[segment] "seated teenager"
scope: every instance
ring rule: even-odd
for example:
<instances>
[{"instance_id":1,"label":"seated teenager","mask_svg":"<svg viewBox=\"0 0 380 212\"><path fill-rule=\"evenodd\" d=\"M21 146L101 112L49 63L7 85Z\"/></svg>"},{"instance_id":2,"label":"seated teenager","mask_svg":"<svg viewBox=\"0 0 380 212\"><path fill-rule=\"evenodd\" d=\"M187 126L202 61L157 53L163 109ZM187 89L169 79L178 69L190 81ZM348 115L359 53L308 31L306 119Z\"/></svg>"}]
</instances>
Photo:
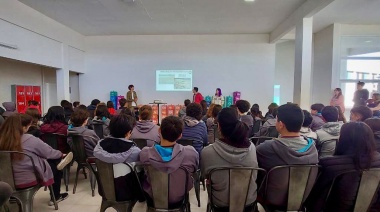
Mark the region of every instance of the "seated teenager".
<instances>
[{"instance_id":1,"label":"seated teenager","mask_svg":"<svg viewBox=\"0 0 380 212\"><path fill-rule=\"evenodd\" d=\"M271 103L268 107L268 112L265 114L264 119L266 120L275 118L277 117L273 117L273 110L277 110L278 109L278 105L275 103Z\"/></svg>"},{"instance_id":2,"label":"seated teenager","mask_svg":"<svg viewBox=\"0 0 380 212\"><path fill-rule=\"evenodd\" d=\"M304 121L302 126L300 132L301 135L314 140L317 140L317 134L311 130L310 126L312 122L313 118L309 112L305 110L303 110L304 116Z\"/></svg>"},{"instance_id":3,"label":"seated teenager","mask_svg":"<svg viewBox=\"0 0 380 212\"><path fill-rule=\"evenodd\" d=\"M156 143L160 143L160 138L158 130L159 126L153 123L152 120L153 115L153 111L152 107L148 105L145 105L139 108L139 120L136 125L133 129L131 137L131 139L145 139L147 140L147 144L148 146L152 146Z\"/></svg>"},{"instance_id":4,"label":"seated teenager","mask_svg":"<svg viewBox=\"0 0 380 212\"><path fill-rule=\"evenodd\" d=\"M322 109L322 117L327 122L323 125L322 125L321 129L316 131L317 136L318 138L316 144L317 148L321 148L319 152L319 158L325 157L327 156L331 156L335 153L336 142L327 142L333 140L338 140L339 138L341 128L343 124L343 123L338 122L339 113L337 108L333 106L327 106ZM323 143L326 142L328 143Z\"/></svg>"},{"instance_id":5,"label":"seated teenager","mask_svg":"<svg viewBox=\"0 0 380 212\"><path fill-rule=\"evenodd\" d=\"M118 201L125 201L129 200L140 199L141 195L139 197L140 191L136 177L133 171L129 169L125 163L130 163L137 162L139 157L140 149L135 146L133 142L129 140L135 121L131 116L122 114L111 118L109 127L110 131L110 136L98 142L94 150L94 156L104 162L113 164L116 199Z\"/></svg>"},{"instance_id":6,"label":"seated teenager","mask_svg":"<svg viewBox=\"0 0 380 212\"><path fill-rule=\"evenodd\" d=\"M258 167L256 155L256 148L247 138L248 130L244 123L238 120L238 117L235 110L231 108L225 108L220 111L217 119L218 127L221 133L221 138L216 140L214 144L204 148L201 157L207 160L201 160L201 172L204 177L207 178L211 170L215 168L226 167ZM213 177L211 180L213 181L215 192L213 192L214 196L212 197L215 204L220 207L226 207L228 212L229 200L229 179L225 177L229 175L219 175ZM256 191L257 187L256 182L256 175L255 173L251 180L247 202L247 206L255 202L257 194Z\"/></svg>"},{"instance_id":7,"label":"seated teenager","mask_svg":"<svg viewBox=\"0 0 380 212\"><path fill-rule=\"evenodd\" d=\"M193 186L193 181L192 174L197 170L199 162L199 157L193 146L183 146L176 143L177 140L181 138L183 127L183 121L178 117L170 116L163 119L159 131L161 135L161 140L160 144L156 144L152 147L144 147L140 153L140 161L144 164L149 164L160 171L167 173L172 173L169 191L169 208L177 206L184 198L184 192L179 185L184 185L185 181L182 174L175 171L181 167L185 168L189 172L187 188L189 191ZM143 183L143 190L152 197L151 185L147 177ZM148 198L148 205L151 202Z\"/></svg>"},{"instance_id":8,"label":"seated teenager","mask_svg":"<svg viewBox=\"0 0 380 212\"><path fill-rule=\"evenodd\" d=\"M253 119L251 115L247 115L247 114L250 109L250 103L248 101L244 100L238 100L235 105L236 105L240 120L241 121L248 127L252 126L253 124Z\"/></svg>"},{"instance_id":9,"label":"seated teenager","mask_svg":"<svg viewBox=\"0 0 380 212\"><path fill-rule=\"evenodd\" d=\"M107 107L109 112L111 116L116 115L116 110L114 109L114 105L112 101L107 101Z\"/></svg>"},{"instance_id":10,"label":"seated teenager","mask_svg":"<svg viewBox=\"0 0 380 212\"><path fill-rule=\"evenodd\" d=\"M366 124L357 122L351 122L343 125L341 129L341 134L333 157L322 158L319 163L322 167L321 174L307 200L306 204L309 211L353 211L355 198L357 194L357 190L359 185L359 176L350 175L341 178L337 183L331 194L328 202L325 201L330 188L335 177L341 173L352 170L365 170L371 168L380 168L380 153L376 151L373 134L370 128Z\"/></svg>"},{"instance_id":11,"label":"seated teenager","mask_svg":"<svg viewBox=\"0 0 380 212\"><path fill-rule=\"evenodd\" d=\"M26 114L32 117L32 123L27 132L27 134L30 134L38 138L40 137L41 133L40 128L38 124L39 121L41 117L41 115L38 110L33 108L30 108L26 110L25 113Z\"/></svg>"},{"instance_id":12,"label":"seated teenager","mask_svg":"<svg viewBox=\"0 0 380 212\"><path fill-rule=\"evenodd\" d=\"M377 151L380 152L380 118L371 118L367 119L363 122L365 123L371 128L374 135L374 139Z\"/></svg>"},{"instance_id":13,"label":"seated teenager","mask_svg":"<svg viewBox=\"0 0 380 212\"><path fill-rule=\"evenodd\" d=\"M316 148L312 139L303 137L299 134L304 120L303 110L294 104L287 104L279 107L277 117L276 128L281 136L273 140L268 140L260 144L256 147L257 151L257 156L259 167L268 171L276 166L287 165L295 165L318 164L318 153ZM266 204L274 205L281 208L286 206L288 185L286 180L286 184L281 184L273 182L269 183L267 186L269 193Z\"/></svg>"},{"instance_id":14,"label":"seated teenager","mask_svg":"<svg viewBox=\"0 0 380 212\"><path fill-rule=\"evenodd\" d=\"M93 118L94 116L94 111L95 111L97 106L100 102L101 101L97 99L93 99L91 102L91 103L87 108L88 113L89 113L90 118Z\"/></svg>"},{"instance_id":15,"label":"seated teenager","mask_svg":"<svg viewBox=\"0 0 380 212\"><path fill-rule=\"evenodd\" d=\"M185 139L192 139L194 148L196 149L199 155L204 146L208 145L207 128L203 121L201 121L202 113L202 109L200 105L196 103L192 103L187 106L186 111L186 115L183 119L184 124L184 128L182 134L182 138Z\"/></svg>"},{"instance_id":16,"label":"seated teenager","mask_svg":"<svg viewBox=\"0 0 380 212\"><path fill-rule=\"evenodd\" d=\"M315 131L321 128L325 123L325 121L323 120L321 112L325 105L318 103L315 104L311 105L311 112L313 119L312 124L311 122L310 128L314 131Z\"/></svg>"},{"instance_id":17,"label":"seated teenager","mask_svg":"<svg viewBox=\"0 0 380 212\"><path fill-rule=\"evenodd\" d=\"M67 101L66 100L63 104L63 106L62 106L64 110L65 117L66 123L68 123L70 119L71 114L74 112L72 103L71 103Z\"/></svg>"},{"instance_id":18,"label":"seated teenager","mask_svg":"<svg viewBox=\"0 0 380 212\"><path fill-rule=\"evenodd\" d=\"M16 113L17 113L16 106L17 105L13 102L3 102L2 104L5 109L5 110L2 114L2 115L4 118L5 119L10 116Z\"/></svg>"},{"instance_id":19,"label":"seated teenager","mask_svg":"<svg viewBox=\"0 0 380 212\"><path fill-rule=\"evenodd\" d=\"M350 112L350 121L355 121L364 122L366 119L371 118L373 117L373 113L370 108L369 108L365 106L358 106L353 108L352 108Z\"/></svg>"},{"instance_id":20,"label":"seated teenager","mask_svg":"<svg viewBox=\"0 0 380 212\"><path fill-rule=\"evenodd\" d=\"M86 151L86 155L89 157L93 157L93 152L94 148L97 144L100 139L99 138L94 131L87 128L86 127L87 123L88 125L88 120L89 116L88 112L84 110L78 109L71 116L71 120L70 118L71 125L69 129L68 130L68 135L75 134L79 134L83 136L85 149ZM72 145L72 140L68 138L68 143L71 147Z\"/></svg>"},{"instance_id":21,"label":"seated teenager","mask_svg":"<svg viewBox=\"0 0 380 212\"><path fill-rule=\"evenodd\" d=\"M206 122L208 118L210 118L212 115L212 111L215 105L214 103L211 103L207 110L206 114L202 117L202 121Z\"/></svg>"},{"instance_id":22,"label":"seated teenager","mask_svg":"<svg viewBox=\"0 0 380 212\"><path fill-rule=\"evenodd\" d=\"M214 105L212 112L211 117L206 120L206 124L208 132L208 142L210 143L214 143L214 133L215 135L214 129L214 125L218 124L217 123L217 117L219 113L222 109L222 106L220 105Z\"/></svg>"},{"instance_id":23,"label":"seated teenager","mask_svg":"<svg viewBox=\"0 0 380 212\"><path fill-rule=\"evenodd\" d=\"M116 114L120 114L121 113L123 109L128 108L128 103L126 99L124 98L123 98L119 100L119 104L120 106L118 110L117 109Z\"/></svg>"},{"instance_id":24,"label":"seated teenager","mask_svg":"<svg viewBox=\"0 0 380 212\"><path fill-rule=\"evenodd\" d=\"M268 136L268 134L269 128L274 127L276 126L277 116L277 108L275 108L271 110L271 114L270 114L267 116L268 118L262 126L259 131L255 136Z\"/></svg>"},{"instance_id":25,"label":"seated teenager","mask_svg":"<svg viewBox=\"0 0 380 212\"><path fill-rule=\"evenodd\" d=\"M95 116L92 121L94 123L98 123L103 124L103 133L104 137L108 136L110 133L109 127L110 121L111 116L108 110L107 106L103 105L98 105L98 106L95 111Z\"/></svg>"},{"instance_id":26,"label":"seated teenager","mask_svg":"<svg viewBox=\"0 0 380 212\"><path fill-rule=\"evenodd\" d=\"M28 157L22 156L13 157L12 165L16 189L25 189L36 185L39 183L43 186L48 186L52 185L53 189L53 194L57 201L60 202L68 197L68 193L60 193L60 187L62 175L62 169L71 162L73 156L70 152L67 156L58 150L55 150L38 138L26 133L31 125L32 123L32 117L25 114L22 115L18 114L14 114L6 119L2 126L0 128L0 150L7 151L16 151L25 153L32 157L33 160L40 179L36 179L36 175L30 174L35 171L32 163ZM52 199L48 205L53 205ZM61 161L64 156L65 158Z\"/></svg>"},{"instance_id":27,"label":"seated teenager","mask_svg":"<svg viewBox=\"0 0 380 212\"><path fill-rule=\"evenodd\" d=\"M184 106L182 107L178 113L178 115L180 118L184 118L182 117L186 116L186 107L192 102L188 99L187 98L184 102Z\"/></svg>"},{"instance_id":28,"label":"seated teenager","mask_svg":"<svg viewBox=\"0 0 380 212\"><path fill-rule=\"evenodd\" d=\"M58 106L53 106L48 109L48 111L43 120L43 124L40 126L40 130L42 134L51 133L59 134L63 135L67 135L68 126L66 123L65 119L64 110L62 107ZM68 144L66 139L59 139L58 142L58 150L59 150L64 153L68 153L70 150L70 148Z\"/></svg>"}]
</instances>

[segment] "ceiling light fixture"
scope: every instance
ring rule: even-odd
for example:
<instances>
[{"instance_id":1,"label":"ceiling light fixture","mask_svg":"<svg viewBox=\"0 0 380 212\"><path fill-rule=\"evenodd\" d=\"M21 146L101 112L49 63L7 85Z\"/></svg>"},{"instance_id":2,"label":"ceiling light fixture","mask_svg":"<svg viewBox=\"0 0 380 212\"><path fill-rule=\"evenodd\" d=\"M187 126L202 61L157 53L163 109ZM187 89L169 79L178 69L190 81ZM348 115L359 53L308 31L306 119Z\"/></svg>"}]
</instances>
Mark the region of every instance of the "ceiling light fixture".
<instances>
[{"instance_id":1,"label":"ceiling light fixture","mask_svg":"<svg viewBox=\"0 0 380 212\"><path fill-rule=\"evenodd\" d=\"M243 0L246 2L254 2L256 0Z\"/></svg>"},{"instance_id":2,"label":"ceiling light fixture","mask_svg":"<svg viewBox=\"0 0 380 212\"><path fill-rule=\"evenodd\" d=\"M368 43L371 43L373 41L370 40L368 40L364 42Z\"/></svg>"}]
</instances>

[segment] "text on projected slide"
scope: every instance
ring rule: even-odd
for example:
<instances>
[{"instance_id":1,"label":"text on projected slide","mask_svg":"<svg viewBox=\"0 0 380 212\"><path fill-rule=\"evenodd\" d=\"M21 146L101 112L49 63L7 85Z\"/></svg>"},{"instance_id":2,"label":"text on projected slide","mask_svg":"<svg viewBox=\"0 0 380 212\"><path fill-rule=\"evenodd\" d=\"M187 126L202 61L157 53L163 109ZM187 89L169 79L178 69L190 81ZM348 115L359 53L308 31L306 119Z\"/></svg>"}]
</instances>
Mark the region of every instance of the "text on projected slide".
<instances>
[{"instance_id":1,"label":"text on projected slide","mask_svg":"<svg viewBox=\"0 0 380 212\"><path fill-rule=\"evenodd\" d=\"M192 70L156 70L156 90L159 91L191 91L192 89Z\"/></svg>"}]
</instances>

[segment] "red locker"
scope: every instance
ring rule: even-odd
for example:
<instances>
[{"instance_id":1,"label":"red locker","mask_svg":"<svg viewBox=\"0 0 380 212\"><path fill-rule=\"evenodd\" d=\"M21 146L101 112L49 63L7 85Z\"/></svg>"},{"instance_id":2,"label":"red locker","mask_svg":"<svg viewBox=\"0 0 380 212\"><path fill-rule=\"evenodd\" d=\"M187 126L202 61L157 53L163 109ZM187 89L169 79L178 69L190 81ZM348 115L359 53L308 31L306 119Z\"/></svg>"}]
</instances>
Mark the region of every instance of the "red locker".
<instances>
[{"instance_id":1,"label":"red locker","mask_svg":"<svg viewBox=\"0 0 380 212\"><path fill-rule=\"evenodd\" d=\"M17 111L21 112L25 110L26 109L25 94L25 86L17 86L19 85L15 86L16 88L16 103Z\"/></svg>"},{"instance_id":2,"label":"red locker","mask_svg":"<svg viewBox=\"0 0 380 212\"><path fill-rule=\"evenodd\" d=\"M25 102L27 106L28 101L33 100L33 86L25 86Z\"/></svg>"},{"instance_id":3,"label":"red locker","mask_svg":"<svg viewBox=\"0 0 380 212\"><path fill-rule=\"evenodd\" d=\"M33 86L33 100L38 102L39 104L39 111L41 111L42 110L41 105L42 105L41 102L41 87L39 86Z\"/></svg>"}]
</instances>

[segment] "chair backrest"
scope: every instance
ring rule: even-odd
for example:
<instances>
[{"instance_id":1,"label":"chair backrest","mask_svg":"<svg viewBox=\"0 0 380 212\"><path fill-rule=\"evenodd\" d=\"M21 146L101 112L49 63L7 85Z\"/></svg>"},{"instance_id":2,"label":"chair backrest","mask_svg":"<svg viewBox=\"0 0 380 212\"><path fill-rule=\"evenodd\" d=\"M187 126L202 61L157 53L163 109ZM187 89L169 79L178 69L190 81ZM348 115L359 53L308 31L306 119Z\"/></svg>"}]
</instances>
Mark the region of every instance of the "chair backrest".
<instances>
[{"instance_id":1,"label":"chair backrest","mask_svg":"<svg viewBox=\"0 0 380 212\"><path fill-rule=\"evenodd\" d=\"M82 135L78 134L71 134L67 137L70 137L72 140L72 144L71 149L74 155L74 157L75 161L81 164L85 164L87 161L87 157L85 149L84 138Z\"/></svg>"},{"instance_id":2,"label":"chair backrest","mask_svg":"<svg viewBox=\"0 0 380 212\"><path fill-rule=\"evenodd\" d=\"M101 139L105 138L104 137L104 133L103 128L104 123L103 122L93 121L92 124L93 129L98 137Z\"/></svg>"},{"instance_id":3,"label":"chair backrest","mask_svg":"<svg viewBox=\"0 0 380 212\"><path fill-rule=\"evenodd\" d=\"M252 131L252 134L254 134L258 132L259 132L262 122L262 120L254 120Z\"/></svg>"},{"instance_id":4,"label":"chair backrest","mask_svg":"<svg viewBox=\"0 0 380 212\"><path fill-rule=\"evenodd\" d=\"M326 157L326 156L330 156L334 155L336 148L336 144L337 146L338 139L331 139L333 140L328 140L320 142L319 142L317 146L319 158Z\"/></svg>"},{"instance_id":5,"label":"chair backrest","mask_svg":"<svg viewBox=\"0 0 380 212\"><path fill-rule=\"evenodd\" d=\"M265 180L264 188L264 199L268 202L270 206L275 206L283 207L285 203L287 211L297 211L301 210L302 205L308 196L316 180L318 173L319 165L285 165L283 166L278 166L271 169L268 173ZM276 185L273 189L270 185Z\"/></svg>"},{"instance_id":6,"label":"chair backrest","mask_svg":"<svg viewBox=\"0 0 380 212\"><path fill-rule=\"evenodd\" d=\"M114 182L114 177L113 164L107 163L97 159L95 161L96 167L96 171L91 165L90 167L94 170L92 170L96 177L99 187L98 187L100 195L107 200L112 201L116 201L115 187Z\"/></svg>"},{"instance_id":7,"label":"chair backrest","mask_svg":"<svg viewBox=\"0 0 380 212\"><path fill-rule=\"evenodd\" d=\"M248 139L252 141L251 142L257 146L258 145L262 143L267 140L272 140L276 138L273 137L260 136L258 137L252 137Z\"/></svg>"},{"instance_id":8,"label":"chair backrest","mask_svg":"<svg viewBox=\"0 0 380 212\"><path fill-rule=\"evenodd\" d=\"M340 174L335 177L329 191L326 202L329 200L330 196L340 179L345 176L353 174L360 177L360 183L357 189L357 193L353 212L357 212L368 211L371 205L372 201L376 195L380 185L380 168L376 168L372 169L360 171L358 170L351 170Z\"/></svg>"},{"instance_id":9,"label":"chair backrest","mask_svg":"<svg viewBox=\"0 0 380 212\"><path fill-rule=\"evenodd\" d=\"M136 145L138 148L142 149L147 146L147 139L133 139L133 141Z\"/></svg>"},{"instance_id":10,"label":"chair backrest","mask_svg":"<svg viewBox=\"0 0 380 212\"><path fill-rule=\"evenodd\" d=\"M36 177L36 179L39 179L37 173L35 165L33 160L32 157L24 153L15 151L0 151L0 181L1 181L5 182L11 186L14 191L16 187L15 183L12 163L13 162L12 157L17 156L15 155L26 157L31 161L33 168L34 166L34 171L33 173Z\"/></svg>"},{"instance_id":11,"label":"chair backrest","mask_svg":"<svg viewBox=\"0 0 380 212\"><path fill-rule=\"evenodd\" d=\"M213 125L214 133L214 142L215 140L220 138L220 133L219 132L218 125L216 124Z\"/></svg>"},{"instance_id":12,"label":"chair backrest","mask_svg":"<svg viewBox=\"0 0 380 212\"><path fill-rule=\"evenodd\" d=\"M169 205L170 187L171 187L170 182L171 175L176 172L182 172L185 178L184 191L183 195L185 198L184 204L188 201L188 192L187 188L189 172L185 168L181 167L172 173L168 173L162 172L150 165L136 165L134 168L136 175L140 169L144 167L148 180L149 178L152 191L152 198L155 210L156 209L166 210L169 209ZM143 183L137 175L141 188ZM181 184L176 186L182 186Z\"/></svg>"},{"instance_id":13,"label":"chair backrest","mask_svg":"<svg viewBox=\"0 0 380 212\"><path fill-rule=\"evenodd\" d=\"M249 192L257 192L249 190L252 180L253 176L257 177L257 172L259 171L263 172L265 177L266 172L264 169L251 167L223 167L221 168L216 168L211 170L208 177L208 181L210 182L209 199L211 204L214 206L213 197L214 186L213 177L214 175L218 176L223 175L225 178L226 171L228 172L229 184L229 211L240 212L244 212L245 208L248 204L247 201Z\"/></svg>"},{"instance_id":14,"label":"chair backrest","mask_svg":"<svg viewBox=\"0 0 380 212\"><path fill-rule=\"evenodd\" d=\"M67 140L67 136L62 134L52 133L45 133L40 135L40 139L50 146L54 149L57 150L58 148L58 143L60 139Z\"/></svg>"},{"instance_id":15,"label":"chair backrest","mask_svg":"<svg viewBox=\"0 0 380 212\"><path fill-rule=\"evenodd\" d=\"M271 126L269 127L268 127L266 135L268 137L273 137L277 138L279 135L279 134L275 126Z\"/></svg>"},{"instance_id":16,"label":"chair backrest","mask_svg":"<svg viewBox=\"0 0 380 212\"><path fill-rule=\"evenodd\" d=\"M193 140L191 139L180 139L175 142L184 146L193 146Z\"/></svg>"}]
</instances>

